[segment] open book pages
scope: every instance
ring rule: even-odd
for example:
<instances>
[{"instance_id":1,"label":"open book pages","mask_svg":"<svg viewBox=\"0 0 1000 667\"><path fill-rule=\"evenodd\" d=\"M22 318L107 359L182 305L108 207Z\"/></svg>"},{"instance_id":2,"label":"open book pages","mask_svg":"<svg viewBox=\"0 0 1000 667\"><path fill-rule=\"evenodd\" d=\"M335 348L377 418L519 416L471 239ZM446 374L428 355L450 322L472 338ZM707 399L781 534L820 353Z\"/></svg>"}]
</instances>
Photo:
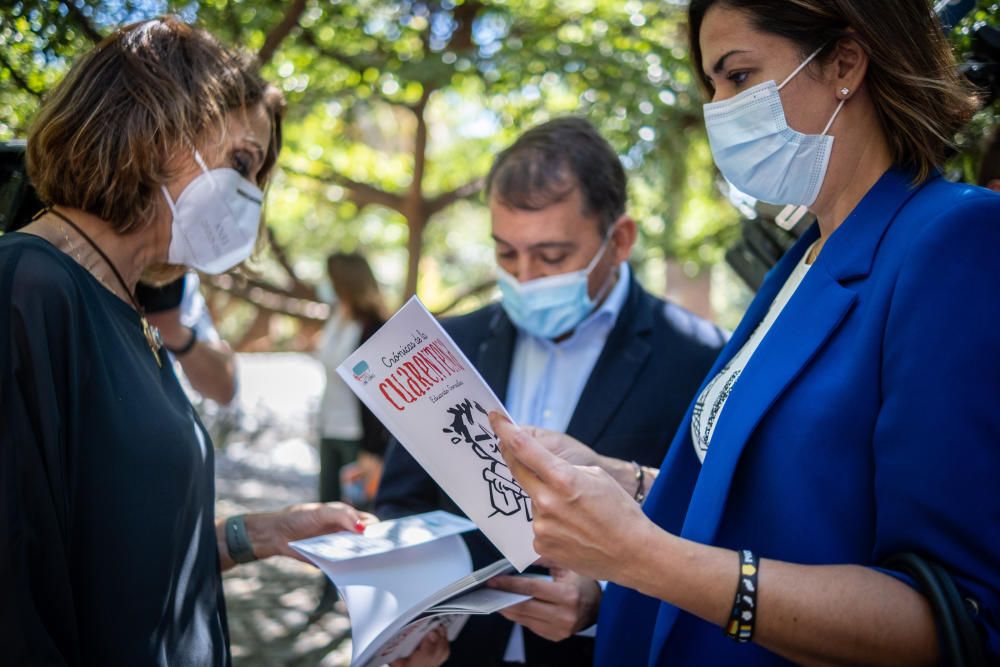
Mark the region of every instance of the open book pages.
<instances>
[{"instance_id":1,"label":"open book pages","mask_svg":"<svg viewBox=\"0 0 1000 667\"><path fill-rule=\"evenodd\" d=\"M338 533L296 542L292 546L322 569L333 582L345 603L351 620L353 665L380 665L410 654L428 632L439 626L446 628L450 639L455 639L469 614L489 614L527 599L523 596L482 587L489 578L513 569L505 559L474 572L468 551L459 533L476 528L470 521L444 512L432 512L369 526L364 534Z\"/></svg>"},{"instance_id":2,"label":"open book pages","mask_svg":"<svg viewBox=\"0 0 1000 667\"><path fill-rule=\"evenodd\" d=\"M337 372L372 412L493 543L519 572L539 558L533 549L532 513L531 500L513 477L500 454L497 441L488 420L489 411L507 412L484 380L428 310L414 296L389 321L339 367Z\"/></svg>"},{"instance_id":3,"label":"open book pages","mask_svg":"<svg viewBox=\"0 0 1000 667\"><path fill-rule=\"evenodd\" d=\"M343 532L326 535L295 542L291 545L305 555L311 557L315 555L327 561L350 560L415 546L447 536L475 530L475 524L469 520L443 511L436 511L368 525L363 534Z\"/></svg>"}]
</instances>

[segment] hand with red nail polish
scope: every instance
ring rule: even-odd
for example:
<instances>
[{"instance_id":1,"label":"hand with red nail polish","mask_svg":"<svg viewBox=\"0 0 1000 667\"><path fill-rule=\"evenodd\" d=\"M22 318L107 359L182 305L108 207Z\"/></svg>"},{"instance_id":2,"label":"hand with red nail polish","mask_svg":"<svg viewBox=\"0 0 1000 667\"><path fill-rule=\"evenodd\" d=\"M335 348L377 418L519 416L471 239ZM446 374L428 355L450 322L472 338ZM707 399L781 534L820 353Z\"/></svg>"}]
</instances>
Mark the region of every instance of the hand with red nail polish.
<instances>
[{"instance_id":1,"label":"hand with red nail polish","mask_svg":"<svg viewBox=\"0 0 1000 667\"><path fill-rule=\"evenodd\" d=\"M306 562L310 562L289 546L290 542L340 531L364 532L366 526L379 521L375 516L357 510L349 505L339 502L301 504L287 507L279 511L248 514L245 519L248 534L256 556L261 559L276 555L288 556ZM228 554L223 531L219 541L221 554ZM232 565L225 558L223 566Z\"/></svg>"}]
</instances>

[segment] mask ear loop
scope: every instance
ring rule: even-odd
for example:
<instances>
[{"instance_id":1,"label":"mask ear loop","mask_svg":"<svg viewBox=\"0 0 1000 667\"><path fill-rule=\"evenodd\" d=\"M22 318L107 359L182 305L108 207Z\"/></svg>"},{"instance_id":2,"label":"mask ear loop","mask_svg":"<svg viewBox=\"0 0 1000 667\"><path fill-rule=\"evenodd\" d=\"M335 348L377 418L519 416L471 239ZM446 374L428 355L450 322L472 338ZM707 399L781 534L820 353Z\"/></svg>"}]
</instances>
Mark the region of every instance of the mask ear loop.
<instances>
[{"instance_id":1,"label":"mask ear loop","mask_svg":"<svg viewBox=\"0 0 1000 667\"><path fill-rule=\"evenodd\" d=\"M175 204L171 198L167 189L165 185L161 185L161 191L168 206L171 212L172 218L176 218L177 214L177 210Z\"/></svg>"},{"instance_id":2,"label":"mask ear loop","mask_svg":"<svg viewBox=\"0 0 1000 667\"><path fill-rule=\"evenodd\" d=\"M821 136L827 135L837 117L843 108L848 98L844 98L840 100L840 101L833 115L830 119L828 123L821 134Z\"/></svg>"},{"instance_id":3,"label":"mask ear loop","mask_svg":"<svg viewBox=\"0 0 1000 667\"><path fill-rule=\"evenodd\" d=\"M207 166L198 150L190 143L188 144L192 151L194 159L201 169L203 173L207 175L214 185L215 181L211 173L211 171ZM173 217L176 217L177 213L176 204L171 198L165 185L161 185L161 190L171 212Z\"/></svg>"},{"instance_id":4,"label":"mask ear loop","mask_svg":"<svg viewBox=\"0 0 1000 667\"><path fill-rule=\"evenodd\" d=\"M826 44L824 44L817 49L804 61L779 85L778 84L777 89L780 90L806 67L811 62L815 59L821 51L825 48Z\"/></svg>"},{"instance_id":5,"label":"mask ear loop","mask_svg":"<svg viewBox=\"0 0 1000 667\"><path fill-rule=\"evenodd\" d=\"M604 255L608 248L615 229L615 224L609 230L599 251L591 261L586 270L586 275L589 276ZM594 304L600 301L610 292L611 286L615 283L610 279L619 272L618 267L615 267L593 300Z\"/></svg>"}]
</instances>

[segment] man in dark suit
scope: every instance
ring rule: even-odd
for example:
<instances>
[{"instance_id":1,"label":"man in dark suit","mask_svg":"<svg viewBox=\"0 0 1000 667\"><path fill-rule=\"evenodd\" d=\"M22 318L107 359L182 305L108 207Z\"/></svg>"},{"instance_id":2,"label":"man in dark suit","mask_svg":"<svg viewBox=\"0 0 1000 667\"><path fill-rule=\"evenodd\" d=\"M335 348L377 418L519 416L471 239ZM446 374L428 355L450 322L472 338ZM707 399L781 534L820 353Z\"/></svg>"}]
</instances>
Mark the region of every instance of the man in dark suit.
<instances>
[{"instance_id":1,"label":"man in dark suit","mask_svg":"<svg viewBox=\"0 0 1000 667\"><path fill-rule=\"evenodd\" d=\"M726 338L719 329L677 306L649 295L636 281L627 262L637 235L636 223L626 215L626 178L619 158L591 124L580 118L560 118L530 130L497 157L486 182L503 300L443 324L518 422L569 433L603 454L635 462L639 466L658 466L688 405ZM591 664L594 640L576 634L595 622L602 591L599 583L567 571L553 570L551 580L518 580L535 598L495 616L471 619L453 644L449 664L474 666L524 663L537 666ZM380 517L390 518L438 509L460 514L460 510L399 444L393 441L388 450L375 510ZM466 537L475 567L481 567L501 557L480 532Z\"/></svg>"}]
</instances>

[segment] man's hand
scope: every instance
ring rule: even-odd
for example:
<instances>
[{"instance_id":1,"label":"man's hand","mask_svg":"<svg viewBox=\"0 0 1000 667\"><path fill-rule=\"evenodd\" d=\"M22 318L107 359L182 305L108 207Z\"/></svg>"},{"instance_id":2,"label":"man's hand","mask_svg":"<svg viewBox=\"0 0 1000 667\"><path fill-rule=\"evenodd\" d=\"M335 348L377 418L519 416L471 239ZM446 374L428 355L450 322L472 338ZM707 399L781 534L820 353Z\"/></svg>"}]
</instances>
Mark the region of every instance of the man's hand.
<instances>
[{"instance_id":1,"label":"man's hand","mask_svg":"<svg viewBox=\"0 0 1000 667\"><path fill-rule=\"evenodd\" d=\"M499 576L489 581L488 586L519 594L530 595L535 598L510 607L500 612L507 619L524 626L540 636L551 641L560 641L568 638L595 623L602 595L601 588L595 580L586 578L566 569L552 567L552 581L530 576Z\"/></svg>"},{"instance_id":2,"label":"man's hand","mask_svg":"<svg viewBox=\"0 0 1000 667\"><path fill-rule=\"evenodd\" d=\"M202 340L196 337L195 330L181 324L180 308L168 310L147 315L148 322L159 330L164 346L169 350L178 350L183 349L194 340L194 345L181 356L176 357L193 389L202 395L224 406L233 400L236 386L235 379L236 374L235 355L228 344L221 340Z\"/></svg>"},{"instance_id":3,"label":"man's hand","mask_svg":"<svg viewBox=\"0 0 1000 667\"><path fill-rule=\"evenodd\" d=\"M568 435L560 432L533 426L524 426L523 430L549 451L564 460L574 465L583 466L600 466L602 457L592 448Z\"/></svg>"},{"instance_id":4,"label":"man's hand","mask_svg":"<svg viewBox=\"0 0 1000 667\"><path fill-rule=\"evenodd\" d=\"M450 654L450 646L445 628L438 627L425 636L418 647L410 656L393 661L390 667L437 667L445 662Z\"/></svg>"},{"instance_id":5,"label":"man's hand","mask_svg":"<svg viewBox=\"0 0 1000 667\"><path fill-rule=\"evenodd\" d=\"M181 324L180 308L174 308L169 310L147 314L147 319L149 323L158 329L165 346L175 349L181 348L190 341L191 330Z\"/></svg>"}]
</instances>

